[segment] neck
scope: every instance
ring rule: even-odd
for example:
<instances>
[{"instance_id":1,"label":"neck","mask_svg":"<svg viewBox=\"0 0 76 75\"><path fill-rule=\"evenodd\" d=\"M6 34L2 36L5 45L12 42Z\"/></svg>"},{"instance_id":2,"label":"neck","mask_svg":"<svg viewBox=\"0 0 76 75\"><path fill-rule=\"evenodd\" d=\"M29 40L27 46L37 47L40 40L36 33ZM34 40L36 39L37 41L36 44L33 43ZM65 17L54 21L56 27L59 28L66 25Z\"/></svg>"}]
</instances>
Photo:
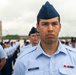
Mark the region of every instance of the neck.
<instances>
[{"instance_id":1,"label":"neck","mask_svg":"<svg viewBox=\"0 0 76 75\"><path fill-rule=\"evenodd\" d=\"M51 44L46 44L42 42L41 41L41 45L45 53L51 56L52 55L56 52L58 46L58 42L58 41Z\"/></svg>"},{"instance_id":2,"label":"neck","mask_svg":"<svg viewBox=\"0 0 76 75\"><path fill-rule=\"evenodd\" d=\"M32 46L36 46L37 44L38 43L33 43Z\"/></svg>"}]
</instances>

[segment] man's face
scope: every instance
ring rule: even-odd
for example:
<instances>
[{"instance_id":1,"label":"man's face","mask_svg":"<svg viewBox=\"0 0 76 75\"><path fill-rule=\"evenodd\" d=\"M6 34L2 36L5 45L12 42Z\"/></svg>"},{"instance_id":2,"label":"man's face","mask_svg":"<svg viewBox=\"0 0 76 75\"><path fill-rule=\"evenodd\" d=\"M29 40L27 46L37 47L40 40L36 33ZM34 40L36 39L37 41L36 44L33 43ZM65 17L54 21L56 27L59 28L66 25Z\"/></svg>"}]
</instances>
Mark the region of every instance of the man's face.
<instances>
[{"instance_id":1,"label":"man's face","mask_svg":"<svg viewBox=\"0 0 76 75\"><path fill-rule=\"evenodd\" d=\"M39 36L38 38L37 33L33 33L35 34L31 34L29 37L29 39L32 45L37 45L39 41Z\"/></svg>"},{"instance_id":2,"label":"man's face","mask_svg":"<svg viewBox=\"0 0 76 75\"><path fill-rule=\"evenodd\" d=\"M42 42L49 44L57 41L58 40L58 36L61 28L61 25L58 20L58 17L54 17L56 18L48 19L49 20L40 19L39 24L37 24L37 29L40 34L40 38Z\"/></svg>"},{"instance_id":3,"label":"man's face","mask_svg":"<svg viewBox=\"0 0 76 75\"><path fill-rule=\"evenodd\" d=\"M71 42L72 45L75 46L76 42Z\"/></svg>"}]
</instances>

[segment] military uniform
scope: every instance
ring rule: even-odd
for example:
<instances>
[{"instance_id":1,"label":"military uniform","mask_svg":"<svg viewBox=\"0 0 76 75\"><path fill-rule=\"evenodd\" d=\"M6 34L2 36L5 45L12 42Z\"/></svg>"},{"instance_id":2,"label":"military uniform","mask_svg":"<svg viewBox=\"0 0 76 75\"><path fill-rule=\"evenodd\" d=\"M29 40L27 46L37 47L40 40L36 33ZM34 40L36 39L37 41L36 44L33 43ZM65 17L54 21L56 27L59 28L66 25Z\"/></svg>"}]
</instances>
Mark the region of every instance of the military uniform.
<instances>
[{"instance_id":1,"label":"military uniform","mask_svg":"<svg viewBox=\"0 0 76 75\"><path fill-rule=\"evenodd\" d=\"M14 69L15 69L13 75L72 75L76 74L76 51L69 47L60 43L59 44L57 51L51 56L47 55L43 50L40 45L40 44L39 42L38 46L32 47L32 49L28 48L24 53L19 59L16 63Z\"/></svg>"},{"instance_id":2,"label":"military uniform","mask_svg":"<svg viewBox=\"0 0 76 75\"><path fill-rule=\"evenodd\" d=\"M32 41L31 43L27 45L24 45L23 45L21 49L20 54L21 55L26 49L26 48L30 47L28 48L33 47L32 45ZM37 33L37 29L34 27L32 27L28 35L29 37L32 33L33 34ZM24 42L26 44L27 42L25 39Z\"/></svg>"},{"instance_id":3,"label":"military uniform","mask_svg":"<svg viewBox=\"0 0 76 75\"><path fill-rule=\"evenodd\" d=\"M58 36L56 35L59 33L60 30L60 21L59 23L60 16L53 6L48 2L46 2L45 5L43 5L39 12L37 16L37 27L40 33L41 40L37 46L28 48L22 54L16 62L14 67L14 71L12 75L76 75L76 51L71 48L67 46L62 44L58 39ZM53 54L50 54L48 50L50 50L51 50L52 47L52 50L52 51L49 51ZM48 32L48 36L47 38L47 34ZM47 48L48 46L50 49ZM56 31L57 31L58 32L56 33ZM55 35L55 37L53 36L54 35ZM55 34L52 34L54 33L55 33ZM49 40L48 38L49 36ZM54 52L52 52L53 50ZM48 20L49 19L51 20ZM58 27L55 27L56 26ZM59 30L59 31L58 31L57 30ZM49 43L49 46L48 45ZM45 47L46 45L46 48ZM53 48L54 47L56 48Z\"/></svg>"},{"instance_id":4,"label":"military uniform","mask_svg":"<svg viewBox=\"0 0 76 75\"><path fill-rule=\"evenodd\" d=\"M17 43L12 46L4 48L4 50L7 56L6 63L3 69L3 70L2 74L5 75L11 75L12 71L12 62L14 59L14 54L17 49L18 45L19 47L19 42L15 42ZM7 41L7 43L8 43L8 42Z\"/></svg>"},{"instance_id":5,"label":"military uniform","mask_svg":"<svg viewBox=\"0 0 76 75\"><path fill-rule=\"evenodd\" d=\"M3 49L1 45L0 46L0 63L2 58L6 58L7 56ZM0 75L2 75L1 71L0 70Z\"/></svg>"},{"instance_id":6,"label":"military uniform","mask_svg":"<svg viewBox=\"0 0 76 75\"><path fill-rule=\"evenodd\" d=\"M6 58L7 57L5 52L3 50L2 46L0 44L0 59L5 57Z\"/></svg>"},{"instance_id":7,"label":"military uniform","mask_svg":"<svg viewBox=\"0 0 76 75\"><path fill-rule=\"evenodd\" d=\"M24 46L22 47L20 52L20 56L26 49L27 48L34 47L31 45L33 44L28 44L30 45Z\"/></svg>"}]
</instances>

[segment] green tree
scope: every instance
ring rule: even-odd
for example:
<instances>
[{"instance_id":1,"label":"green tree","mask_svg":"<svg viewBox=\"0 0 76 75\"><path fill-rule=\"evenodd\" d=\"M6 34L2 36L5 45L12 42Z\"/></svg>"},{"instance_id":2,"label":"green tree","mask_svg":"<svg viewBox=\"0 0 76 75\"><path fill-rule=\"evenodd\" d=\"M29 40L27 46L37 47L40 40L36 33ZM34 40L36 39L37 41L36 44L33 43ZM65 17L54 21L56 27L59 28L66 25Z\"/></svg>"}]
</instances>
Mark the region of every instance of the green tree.
<instances>
[{"instance_id":1,"label":"green tree","mask_svg":"<svg viewBox=\"0 0 76 75\"><path fill-rule=\"evenodd\" d=\"M20 39L19 35L7 35L3 38L6 39Z\"/></svg>"}]
</instances>

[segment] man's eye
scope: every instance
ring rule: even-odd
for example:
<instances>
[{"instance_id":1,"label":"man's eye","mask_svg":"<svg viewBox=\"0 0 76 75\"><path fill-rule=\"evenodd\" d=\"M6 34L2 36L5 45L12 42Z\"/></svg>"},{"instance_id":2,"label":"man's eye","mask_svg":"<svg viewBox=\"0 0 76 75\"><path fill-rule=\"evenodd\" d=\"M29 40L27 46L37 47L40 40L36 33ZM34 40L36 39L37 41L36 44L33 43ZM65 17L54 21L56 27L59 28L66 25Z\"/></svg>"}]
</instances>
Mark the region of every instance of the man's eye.
<instances>
[{"instance_id":1,"label":"man's eye","mask_svg":"<svg viewBox=\"0 0 76 75\"><path fill-rule=\"evenodd\" d=\"M49 24L46 23L41 24L47 26Z\"/></svg>"},{"instance_id":2,"label":"man's eye","mask_svg":"<svg viewBox=\"0 0 76 75\"><path fill-rule=\"evenodd\" d=\"M56 22L54 23L51 24L53 25L58 25L58 23Z\"/></svg>"}]
</instances>

